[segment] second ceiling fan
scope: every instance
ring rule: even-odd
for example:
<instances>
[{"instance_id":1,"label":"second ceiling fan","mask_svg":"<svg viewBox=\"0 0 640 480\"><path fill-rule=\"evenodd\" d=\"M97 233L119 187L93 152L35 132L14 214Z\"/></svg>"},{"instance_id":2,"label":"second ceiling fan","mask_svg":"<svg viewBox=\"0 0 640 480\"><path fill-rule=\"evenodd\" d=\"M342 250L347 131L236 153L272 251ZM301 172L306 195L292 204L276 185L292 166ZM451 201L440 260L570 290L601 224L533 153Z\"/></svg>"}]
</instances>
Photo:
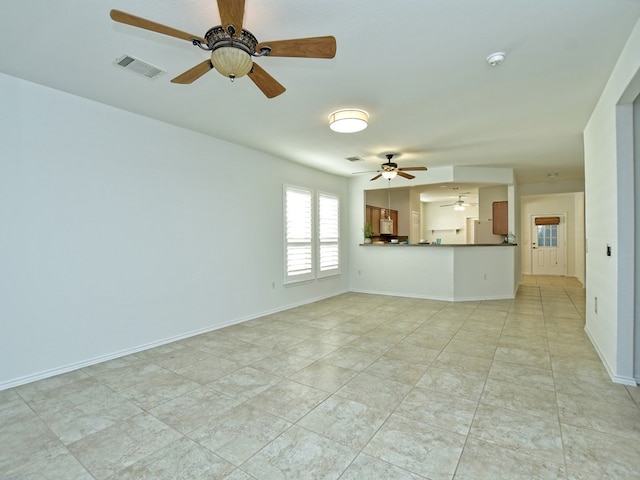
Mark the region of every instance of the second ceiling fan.
<instances>
[{"instance_id":1,"label":"second ceiling fan","mask_svg":"<svg viewBox=\"0 0 640 480\"><path fill-rule=\"evenodd\" d=\"M221 25L209 29L203 37L186 32L117 10L111 10L110 15L114 21L188 41L199 48L211 52L211 58L204 61L171 80L172 83L190 84L214 68L231 80L247 75L269 99L284 93L285 89L282 85L251 59L254 57L272 56L279 57L334 58L336 51L336 39L332 36L323 36L265 42L259 43L255 36L243 28L245 0L217 0L221 21Z\"/></svg>"},{"instance_id":2,"label":"second ceiling fan","mask_svg":"<svg viewBox=\"0 0 640 480\"><path fill-rule=\"evenodd\" d=\"M453 207L455 211L460 211L465 210L466 207L474 205L478 205L474 203L467 203L463 200L463 196L470 193L471 192L465 192L467 193L459 194L458 196L458 200L453 203L450 204L440 205L440 207Z\"/></svg>"},{"instance_id":3,"label":"second ceiling fan","mask_svg":"<svg viewBox=\"0 0 640 480\"><path fill-rule=\"evenodd\" d=\"M370 179L372 181L377 179L382 176L386 179L390 180L397 175L401 176L407 179L414 179L415 176L404 172L409 171L424 171L428 170L427 167L422 166L414 167L405 167L399 168L397 164L391 161L395 154L386 154L387 162L381 164L381 169L377 170L377 175ZM364 172L356 172L359 173L366 173Z\"/></svg>"}]
</instances>

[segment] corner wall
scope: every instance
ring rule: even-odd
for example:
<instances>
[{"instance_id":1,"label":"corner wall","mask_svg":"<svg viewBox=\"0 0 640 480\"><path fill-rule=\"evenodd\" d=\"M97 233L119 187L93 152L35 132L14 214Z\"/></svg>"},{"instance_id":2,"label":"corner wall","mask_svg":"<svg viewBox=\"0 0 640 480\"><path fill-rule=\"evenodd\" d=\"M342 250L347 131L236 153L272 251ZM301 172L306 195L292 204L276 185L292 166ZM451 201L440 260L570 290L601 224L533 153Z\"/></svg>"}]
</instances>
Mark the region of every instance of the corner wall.
<instances>
[{"instance_id":1,"label":"corner wall","mask_svg":"<svg viewBox=\"0 0 640 480\"><path fill-rule=\"evenodd\" d=\"M2 149L0 160L0 390L41 378L346 291L349 244L347 179L298 165L265 154L11 77L0 74L0 142ZM283 253L282 190L284 182L340 195L343 275L294 286L283 287Z\"/></svg>"}]
</instances>

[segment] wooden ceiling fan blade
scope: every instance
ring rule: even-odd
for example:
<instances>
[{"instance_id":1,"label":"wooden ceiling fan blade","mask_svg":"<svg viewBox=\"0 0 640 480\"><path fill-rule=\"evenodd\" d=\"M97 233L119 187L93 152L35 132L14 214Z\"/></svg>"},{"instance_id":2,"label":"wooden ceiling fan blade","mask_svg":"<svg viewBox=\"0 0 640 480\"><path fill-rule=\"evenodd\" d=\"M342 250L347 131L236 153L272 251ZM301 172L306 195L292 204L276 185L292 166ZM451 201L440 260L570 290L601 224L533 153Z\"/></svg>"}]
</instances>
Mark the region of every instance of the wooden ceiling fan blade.
<instances>
[{"instance_id":1,"label":"wooden ceiling fan blade","mask_svg":"<svg viewBox=\"0 0 640 480\"><path fill-rule=\"evenodd\" d=\"M242 29L245 5L245 0L217 0L218 7L221 20L222 26L227 33L232 36L236 36L240 35Z\"/></svg>"},{"instance_id":2,"label":"wooden ceiling fan blade","mask_svg":"<svg viewBox=\"0 0 640 480\"><path fill-rule=\"evenodd\" d=\"M410 174L405 173L402 171L398 170L397 173L398 175L408 179L413 179L416 177Z\"/></svg>"},{"instance_id":3,"label":"wooden ceiling fan blade","mask_svg":"<svg viewBox=\"0 0 640 480\"><path fill-rule=\"evenodd\" d=\"M287 89L276 80L257 64L253 63L252 69L249 73L248 76L261 91L269 98L273 98L283 93Z\"/></svg>"},{"instance_id":4,"label":"wooden ceiling fan blade","mask_svg":"<svg viewBox=\"0 0 640 480\"><path fill-rule=\"evenodd\" d=\"M377 175L370 179L370 181L376 180L377 179L381 177L382 175L381 173Z\"/></svg>"},{"instance_id":5,"label":"wooden ceiling fan blade","mask_svg":"<svg viewBox=\"0 0 640 480\"><path fill-rule=\"evenodd\" d=\"M113 9L110 12L110 16L114 21L136 27L162 34L181 39L191 42L196 40L205 44L207 43L205 39L199 36L157 23L128 13Z\"/></svg>"},{"instance_id":6,"label":"wooden ceiling fan blade","mask_svg":"<svg viewBox=\"0 0 640 480\"><path fill-rule=\"evenodd\" d=\"M208 72L213 68L213 67L209 58L201 63L179 75L171 80L171 83L184 84L189 84L193 82Z\"/></svg>"},{"instance_id":7,"label":"wooden ceiling fan blade","mask_svg":"<svg viewBox=\"0 0 640 480\"><path fill-rule=\"evenodd\" d=\"M405 167L397 169L400 171L426 171L428 170L427 167L421 166L419 167Z\"/></svg>"},{"instance_id":8,"label":"wooden ceiling fan blade","mask_svg":"<svg viewBox=\"0 0 640 480\"><path fill-rule=\"evenodd\" d=\"M334 58L336 51L336 39L332 36L323 36L319 37L314 37L266 42L259 43L256 47L256 51L260 52L261 48L270 48L269 56L286 57L323 58Z\"/></svg>"}]
</instances>

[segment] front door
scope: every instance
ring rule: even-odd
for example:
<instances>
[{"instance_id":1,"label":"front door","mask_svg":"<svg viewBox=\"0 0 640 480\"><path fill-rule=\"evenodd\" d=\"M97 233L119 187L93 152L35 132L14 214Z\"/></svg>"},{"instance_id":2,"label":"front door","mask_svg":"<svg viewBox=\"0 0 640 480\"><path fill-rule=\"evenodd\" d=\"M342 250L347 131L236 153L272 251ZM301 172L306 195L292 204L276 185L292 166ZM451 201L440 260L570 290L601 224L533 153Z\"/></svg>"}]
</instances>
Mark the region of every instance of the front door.
<instances>
[{"instance_id":1,"label":"front door","mask_svg":"<svg viewBox=\"0 0 640 480\"><path fill-rule=\"evenodd\" d=\"M553 215L536 216L532 216L531 225L532 239L531 262L533 275L565 275L566 256L565 239L565 218L564 214L551 214ZM538 224L542 221L551 217L559 218L558 224ZM535 219L539 219L538 223Z\"/></svg>"}]
</instances>

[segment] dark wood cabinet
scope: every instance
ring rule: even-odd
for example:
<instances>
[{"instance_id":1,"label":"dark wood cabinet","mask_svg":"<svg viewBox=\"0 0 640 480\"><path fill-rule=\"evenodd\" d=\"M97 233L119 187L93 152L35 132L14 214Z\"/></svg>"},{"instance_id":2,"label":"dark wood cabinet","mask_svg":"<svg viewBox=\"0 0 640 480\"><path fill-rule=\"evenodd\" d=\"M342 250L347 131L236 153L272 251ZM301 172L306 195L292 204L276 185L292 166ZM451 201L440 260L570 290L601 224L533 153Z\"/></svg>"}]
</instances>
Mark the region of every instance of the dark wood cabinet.
<instances>
[{"instance_id":1,"label":"dark wood cabinet","mask_svg":"<svg viewBox=\"0 0 640 480\"><path fill-rule=\"evenodd\" d=\"M498 202L493 202L492 207L493 235L508 235L508 201L500 201Z\"/></svg>"}]
</instances>

